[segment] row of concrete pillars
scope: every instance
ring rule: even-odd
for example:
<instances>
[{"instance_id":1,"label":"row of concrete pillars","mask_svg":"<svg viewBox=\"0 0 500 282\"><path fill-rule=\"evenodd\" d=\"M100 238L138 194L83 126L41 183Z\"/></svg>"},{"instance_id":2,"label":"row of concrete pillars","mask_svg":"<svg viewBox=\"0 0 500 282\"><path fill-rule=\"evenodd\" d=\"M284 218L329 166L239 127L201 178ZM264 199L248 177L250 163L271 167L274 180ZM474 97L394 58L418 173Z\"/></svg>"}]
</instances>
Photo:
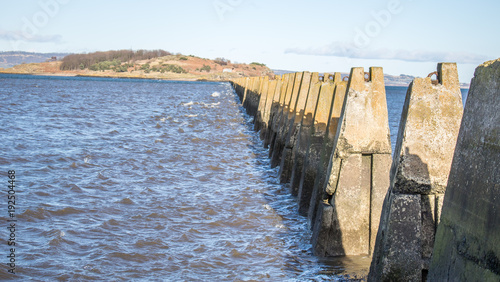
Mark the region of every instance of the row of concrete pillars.
<instances>
[{"instance_id":1,"label":"row of concrete pillars","mask_svg":"<svg viewBox=\"0 0 500 282\"><path fill-rule=\"evenodd\" d=\"M272 167L279 166L280 183L289 183L290 192L298 198L298 213L308 217L312 235L311 241L315 255L321 256L368 255L373 257L369 279L374 281L395 280L421 281L426 279L440 216L463 111L456 63L439 63L435 82L430 78L416 78L409 86L401 119L396 149L392 157L384 79L382 68L372 67L365 73L363 68L352 68L348 77L342 78L340 73L319 75L318 73L302 72L286 74L272 78L258 77L236 79L232 83L247 112L254 117L254 124L269 151Z\"/></svg>"}]
</instances>

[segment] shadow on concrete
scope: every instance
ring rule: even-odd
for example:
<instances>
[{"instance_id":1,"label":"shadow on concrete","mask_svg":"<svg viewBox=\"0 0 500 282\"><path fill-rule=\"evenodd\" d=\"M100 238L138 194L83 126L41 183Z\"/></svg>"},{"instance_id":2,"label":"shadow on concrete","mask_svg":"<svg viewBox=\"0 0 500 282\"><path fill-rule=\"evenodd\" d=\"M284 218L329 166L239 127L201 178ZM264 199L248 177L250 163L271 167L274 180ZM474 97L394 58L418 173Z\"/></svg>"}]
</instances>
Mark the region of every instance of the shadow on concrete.
<instances>
[{"instance_id":1,"label":"shadow on concrete","mask_svg":"<svg viewBox=\"0 0 500 282\"><path fill-rule=\"evenodd\" d=\"M426 281L428 270L428 261L431 257L435 234L437 227L437 198L433 195L422 194L426 191L431 191L431 183L428 166L419 156L411 153L409 148L405 147L405 152L400 159L394 159L391 171L391 186L386 195L382 209L380 223L374 248L374 252L370 269L369 280L376 281L384 281L393 277L412 277L416 279L421 277L421 281ZM394 153L395 157L400 156L400 144L398 144ZM397 171L402 169L406 170L403 174ZM412 269L408 269L408 265L414 265ZM425 263L422 269L422 258ZM409 175L408 170L413 170Z\"/></svg>"}]
</instances>

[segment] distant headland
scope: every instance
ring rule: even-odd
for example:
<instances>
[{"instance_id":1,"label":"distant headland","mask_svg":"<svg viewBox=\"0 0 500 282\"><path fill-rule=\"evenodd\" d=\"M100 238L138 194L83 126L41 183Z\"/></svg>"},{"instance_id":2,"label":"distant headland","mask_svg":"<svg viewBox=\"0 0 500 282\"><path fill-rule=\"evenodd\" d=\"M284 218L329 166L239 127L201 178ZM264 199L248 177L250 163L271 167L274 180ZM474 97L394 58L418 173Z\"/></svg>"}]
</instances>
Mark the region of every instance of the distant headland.
<instances>
[{"instance_id":1,"label":"distant headland","mask_svg":"<svg viewBox=\"0 0 500 282\"><path fill-rule=\"evenodd\" d=\"M162 50L118 50L81 54L61 54L65 57L59 57L54 53L43 54L39 53L17 52L0 52L0 73L7 73L41 75L68 76L106 77L127 78L138 78L195 81L200 80L225 81L240 77L274 75L273 71L264 64L255 62L249 64L239 63L234 63L227 59L223 58L210 59L202 58L192 55L175 54Z\"/></svg>"},{"instance_id":2,"label":"distant headland","mask_svg":"<svg viewBox=\"0 0 500 282\"><path fill-rule=\"evenodd\" d=\"M237 78L251 76L271 76L292 73L296 71L271 69L262 63L254 62L249 64L232 62L224 58L208 59L191 55L175 54L162 50L118 50L114 51L97 52L81 54L59 53L39 53L16 51L0 52L0 73L7 73L41 75L104 77L181 80L194 81L200 80L219 81L225 81ZM385 86L398 86L407 87L415 77L410 75L394 75L384 74ZM469 88L468 84L462 83L461 88ZM346 77L349 73L343 73Z\"/></svg>"}]
</instances>

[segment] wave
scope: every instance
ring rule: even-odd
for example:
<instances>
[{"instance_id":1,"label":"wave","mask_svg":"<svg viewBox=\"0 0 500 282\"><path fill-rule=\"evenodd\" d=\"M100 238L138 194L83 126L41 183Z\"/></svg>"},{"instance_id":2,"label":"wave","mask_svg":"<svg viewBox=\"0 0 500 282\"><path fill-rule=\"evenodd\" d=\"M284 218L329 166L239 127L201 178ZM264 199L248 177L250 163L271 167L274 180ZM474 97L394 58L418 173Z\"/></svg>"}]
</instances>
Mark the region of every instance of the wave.
<instances>
[{"instance_id":1,"label":"wave","mask_svg":"<svg viewBox=\"0 0 500 282\"><path fill-rule=\"evenodd\" d=\"M195 104L193 103L195 102L191 101L186 103L181 103L182 106L191 106Z\"/></svg>"}]
</instances>

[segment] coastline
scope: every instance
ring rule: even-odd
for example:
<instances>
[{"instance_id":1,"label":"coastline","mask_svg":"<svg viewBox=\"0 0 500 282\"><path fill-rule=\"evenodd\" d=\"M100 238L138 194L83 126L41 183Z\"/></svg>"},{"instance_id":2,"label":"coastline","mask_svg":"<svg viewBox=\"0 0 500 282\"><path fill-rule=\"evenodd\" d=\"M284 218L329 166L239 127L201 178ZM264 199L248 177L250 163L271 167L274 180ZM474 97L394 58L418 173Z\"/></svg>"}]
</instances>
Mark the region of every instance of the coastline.
<instances>
[{"instance_id":1,"label":"coastline","mask_svg":"<svg viewBox=\"0 0 500 282\"><path fill-rule=\"evenodd\" d=\"M228 82L235 78L242 77L229 77L228 75L221 73L212 74L211 77L206 75L200 76L192 74L186 74L164 75L160 76L156 75L147 75L143 74L135 75L119 75L119 73L110 73L112 72L102 74L98 73L79 73L60 71L62 72L33 72L35 73L21 72L8 71L4 70L0 70L0 74L20 74L24 75L47 76L74 77L88 77L111 78L136 79L162 80L171 81L198 81L221 82ZM408 87L410 84L400 83L396 83L386 82L384 86L397 87ZM461 83L460 88L463 89L469 89L469 85Z\"/></svg>"},{"instance_id":2,"label":"coastline","mask_svg":"<svg viewBox=\"0 0 500 282\"><path fill-rule=\"evenodd\" d=\"M61 73L34 73L12 72L8 72L0 70L0 74L26 75L32 76L63 77L76 77L99 78L103 78L126 79L134 79L153 80L176 81L197 82L195 81L204 82L202 81L211 82L230 82L231 79L222 78L218 79L202 78L204 77L196 78L181 78L183 77L175 78L158 77L148 76L149 77L141 76L116 76L110 75L88 74L83 74Z\"/></svg>"}]
</instances>

